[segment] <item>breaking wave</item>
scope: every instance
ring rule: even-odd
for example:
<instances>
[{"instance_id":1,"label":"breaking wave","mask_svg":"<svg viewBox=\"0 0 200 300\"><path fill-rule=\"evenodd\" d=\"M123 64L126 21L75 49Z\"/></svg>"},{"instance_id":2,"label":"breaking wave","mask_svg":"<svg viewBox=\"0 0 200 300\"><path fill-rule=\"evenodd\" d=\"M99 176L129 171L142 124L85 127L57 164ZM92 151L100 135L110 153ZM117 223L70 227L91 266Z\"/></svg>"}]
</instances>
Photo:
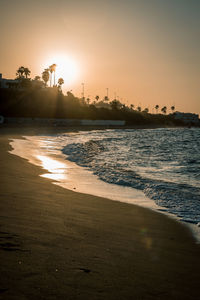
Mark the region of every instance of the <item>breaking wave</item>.
<instances>
[{"instance_id":1,"label":"breaking wave","mask_svg":"<svg viewBox=\"0 0 200 300\"><path fill-rule=\"evenodd\" d=\"M200 159L199 151L200 147L200 129L155 129L153 130L119 130L101 131L91 135L92 139L81 142L80 135L70 143L63 147L62 152L66 155L68 160L72 161L79 165L90 170L102 180L109 183L135 188L143 191L147 197L154 200L162 209L174 214L179 217L184 221L196 224L200 224Z\"/></svg>"}]
</instances>

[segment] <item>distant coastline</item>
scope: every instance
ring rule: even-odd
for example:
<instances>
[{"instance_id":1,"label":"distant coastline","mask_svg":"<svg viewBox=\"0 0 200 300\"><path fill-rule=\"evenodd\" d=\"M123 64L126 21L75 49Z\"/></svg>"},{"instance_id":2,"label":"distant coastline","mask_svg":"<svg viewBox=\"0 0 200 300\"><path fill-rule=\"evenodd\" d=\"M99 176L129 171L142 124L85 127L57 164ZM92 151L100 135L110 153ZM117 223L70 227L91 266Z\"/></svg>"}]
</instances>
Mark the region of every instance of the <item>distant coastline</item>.
<instances>
[{"instance_id":1,"label":"distant coastline","mask_svg":"<svg viewBox=\"0 0 200 300\"><path fill-rule=\"evenodd\" d=\"M168 109L166 106L160 108L158 104L154 108L157 113L150 113L147 107L143 109L139 106L132 104L128 106L117 99L109 99L107 95L101 99L98 95L93 99L83 97L79 98L69 91L64 95L59 84L48 87L46 83L41 80L39 76L34 79L29 78L19 74L17 79L8 80L0 77L0 108L1 124L4 119L6 123L27 124L36 125L40 122L40 125L50 125L64 126L72 124L78 126L86 125L109 126L136 126L145 128L158 127L191 126L200 126L199 115L191 113L183 113L175 111L175 105ZM169 109L172 113L167 113Z\"/></svg>"},{"instance_id":2,"label":"distant coastline","mask_svg":"<svg viewBox=\"0 0 200 300\"><path fill-rule=\"evenodd\" d=\"M4 118L4 122L0 124L0 128L8 129L8 130L12 128L13 130L19 128L25 132L30 129L35 131L37 135L37 130L41 130L44 132L57 132L80 131L115 129L146 129L169 128L186 128L191 127L184 124L180 125L148 124L126 124L125 121L111 120L98 120L66 119L30 118ZM194 126L197 127L199 126Z\"/></svg>"}]
</instances>

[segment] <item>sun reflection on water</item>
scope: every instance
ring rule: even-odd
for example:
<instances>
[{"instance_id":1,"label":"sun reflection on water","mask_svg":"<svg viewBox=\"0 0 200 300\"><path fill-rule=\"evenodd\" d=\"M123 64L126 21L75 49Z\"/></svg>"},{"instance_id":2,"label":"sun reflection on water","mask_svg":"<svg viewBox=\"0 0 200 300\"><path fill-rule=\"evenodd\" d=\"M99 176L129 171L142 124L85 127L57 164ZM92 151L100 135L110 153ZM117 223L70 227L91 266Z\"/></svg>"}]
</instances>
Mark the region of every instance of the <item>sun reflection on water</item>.
<instances>
[{"instance_id":1,"label":"sun reflection on water","mask_svg":"<svg viewBox=\"0 0 200 300\"><path fill-rule=\"evenodd\" d=\"M50 173L45 174L41 175L43 177L52 179L57 180L66 179L67 177L66 171L67 167L66 164L63 163L55 159L45 156L41 155L37 155L37 159L39 159L43 168L49 171Z\"/></svg>"}]
</instances>

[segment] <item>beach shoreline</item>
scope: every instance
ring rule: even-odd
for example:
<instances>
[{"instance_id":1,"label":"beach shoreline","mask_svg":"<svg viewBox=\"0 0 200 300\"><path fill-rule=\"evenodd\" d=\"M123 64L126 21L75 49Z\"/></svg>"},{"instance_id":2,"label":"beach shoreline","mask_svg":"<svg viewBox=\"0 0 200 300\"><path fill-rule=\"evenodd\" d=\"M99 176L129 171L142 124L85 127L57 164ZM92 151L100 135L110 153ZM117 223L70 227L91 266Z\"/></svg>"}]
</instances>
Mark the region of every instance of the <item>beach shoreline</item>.
<instances>
[{"instance_id":1,"label":"beach shoreline","mask_svg":"<svg viewBox=\"0 0 200 300\"><path fill-rule=\"evenodd\" d=\"M23 139L17 138L10 141L10 145L14 149L9 152L25 159L26 159L31 163L42 168L46 172L40 176L51 179L53 183L64 188L80 193L92 195L109 199L109 200L132 204L147 208L166 215L171 218L172 218L188 227L191 231L197 243L200 243L200 229L197 224L185 221L180 217L171 213L164 207L157 205L155 201L146 196L143 191L130 187L108 183L100 179L91 171L86 168L80 166L66 158L62 151L63 144L59 150L59 144L61 141L55 146L50 146L49 150L46 148L49 143L55 142L53 138L54 134L49 138L49 134L44 136L38 135L34 136L30 135L23 136ZM73 138L75 132L66 132L64 129L64 135L68 134L67 139ZM77 134L82 134L80 130Z\"/></svg>"},{"instance_id":2,"label":"beach shoreline","mask_svg":"<svg viewBox=\"0 0 200 300\"><path fill-rule=\"evenodd\" d=\"M3 299L164 299L198 299L200 290L199 286L200 248L195 242L189 230L178 222L158 213L136 206L67 190L51 183L51 180L38 176L45 172L42 168L32 165L25 160L9 153L9 139L15 138L44 131L40 129L31 128L1 128L0 140L1 146L1 199L0 203L1 225L1 270L2 276L0 289ZM51 130L56 133L57 128Z\"/></svg>"}]
</instances>

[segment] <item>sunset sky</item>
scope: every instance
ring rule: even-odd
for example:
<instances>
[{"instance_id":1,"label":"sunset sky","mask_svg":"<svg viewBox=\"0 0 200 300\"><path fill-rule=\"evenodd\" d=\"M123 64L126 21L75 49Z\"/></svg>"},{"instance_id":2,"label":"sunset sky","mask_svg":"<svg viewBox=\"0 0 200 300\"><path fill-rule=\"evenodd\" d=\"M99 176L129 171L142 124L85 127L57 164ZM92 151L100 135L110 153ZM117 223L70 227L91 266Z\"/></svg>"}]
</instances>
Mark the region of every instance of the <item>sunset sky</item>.
<instances>
[{"instance_id":1,"label":"sunset sky","mask_svg":"<svg viewBox=\"0 0 200 300\"><path fill-rule=\"evenodd\" d=\"M77 96L81 96L81 83L85 83L85 96L93 99L97 94L101 97L106 96L106 88L109 88L109 98L113 99L115 94L127 104L139 105L143 108L149 107L150 111L156 104L169 107L175 105L178 111L200 113L200 0L64 0L0 0L0 25L1 35L0 58L0 71L5 79L15 77L16 69L22 65L31 69L31 77L38 75L50 64L56 63L58 67L57 78L62 76L65 80L64 91L71 90Z\"/></svg>"}]
</instances>

